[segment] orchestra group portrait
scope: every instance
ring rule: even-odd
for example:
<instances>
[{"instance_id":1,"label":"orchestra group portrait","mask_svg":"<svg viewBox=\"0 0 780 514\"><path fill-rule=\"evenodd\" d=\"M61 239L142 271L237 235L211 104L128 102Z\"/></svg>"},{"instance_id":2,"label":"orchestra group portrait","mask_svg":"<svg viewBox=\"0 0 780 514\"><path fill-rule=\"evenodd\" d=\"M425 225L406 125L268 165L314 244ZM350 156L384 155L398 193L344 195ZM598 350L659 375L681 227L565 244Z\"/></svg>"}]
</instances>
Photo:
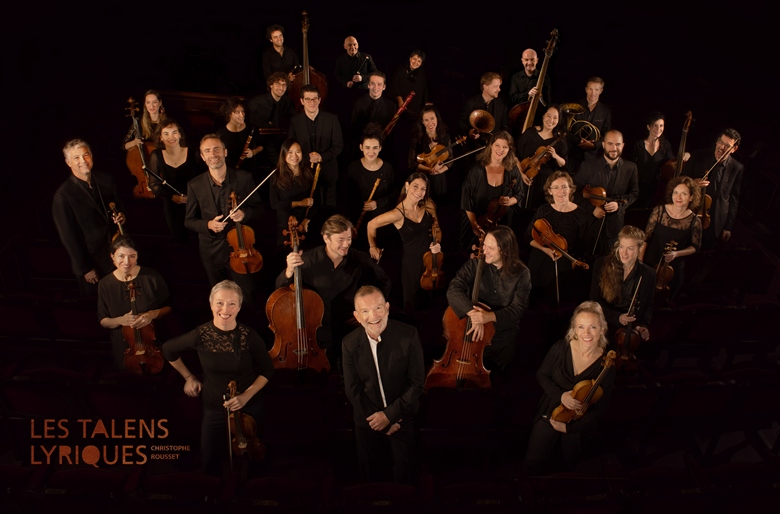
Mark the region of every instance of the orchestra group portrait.
<instances>
[{"instance_id":1,"label":"orchestra group portrait","mask_svg":"<svg viewBox=\"0 0 780 514\"><path fill-rule=\"evenodd\" d=\"M62 149L69 174L54 195L52 215L83 297L96 297L99 326L109 330L114 368L147 377L172 367L184 380L182 395L202 399L200 462L203 472L221 477L224 463L240 454L259 462L268 455L262 431L275 421L267 416L263 393L274 387L337 388L351 409L359 475L366 482L388 477L409 484L419 472L417 416L423 397L438 389L501 389L513 382L518 365L535 370L541 393L519 463L530 475L574 468L610 404L617 376L634 373L653 352L653 311L677 299L696 252L720 250L732 238L744 169L734 154L742 143L738 130L724 126L705 149L685 148L692 115L688 113L680 145L661 112L650 112L631 127L617 126L603 98L610 85L601 76L582 76L575 88L586 96L573 102L553 94L566 89L547 73L560 39L554 29L545 47L523 51L521 71L506 77L491 69L472 79L475 96L462 101L459 119L445 122L424 63L434 57L418 49L398 57L404 64L383 73L355 37L344 35L344 52L334 62L309 64L306 18L302 53L286 45L282 25L270 25L262 66L267 91L253 97L223 96L213 129L197 131L166 93L152 88L128 106L133 123L123 142L128 167L138 183L133 191L119 189L117 177L100 164L109 149L95 148L85 139L70 139ZM205 274L201 303L209 305L212 316L170 334L163 318L177 316L176 285L163 272L141 264L150 251L143 221L131 215L154 203L158 223L169 231L171 242L192 255ZM540 353L526 352L523 319L530 312L565 312L565 319ZM333 95L351 100L347 110L328 100ZM635 142L623 137L642 127L646 137ZM336 82L328 83L325 70L335 71Z\"/></svg>"}]
</instances>

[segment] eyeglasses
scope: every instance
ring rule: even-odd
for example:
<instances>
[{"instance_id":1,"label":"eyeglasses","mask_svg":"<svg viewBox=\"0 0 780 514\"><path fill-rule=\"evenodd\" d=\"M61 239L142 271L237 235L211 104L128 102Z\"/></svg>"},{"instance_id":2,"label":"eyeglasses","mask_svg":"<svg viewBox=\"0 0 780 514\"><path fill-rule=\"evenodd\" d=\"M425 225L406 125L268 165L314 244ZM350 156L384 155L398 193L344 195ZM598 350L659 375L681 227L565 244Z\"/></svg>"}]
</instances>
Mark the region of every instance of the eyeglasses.
<instances>
[{"instance_id":1,"label":"eyeglasses","mask_svg":"<svg viewBox=\"0 0 780 514\"><path fill-rule=\"evenodd\" d=\"M552 191L564 190L569 190L570 188L570 186L566 185L564 186L554 186L550 187L551 192Z\"/></svg>"},{"instance_id":2,"label":"eyeglasses","mask_svg":"<svg viewBox=\"0 0 780 514\"><path fill-rule=\"evenodd\" d=\"M318 97L314 97L316 98L303 98L304 101L310 103L318 102L321 99Z\"/></svg>"}]
</instances>

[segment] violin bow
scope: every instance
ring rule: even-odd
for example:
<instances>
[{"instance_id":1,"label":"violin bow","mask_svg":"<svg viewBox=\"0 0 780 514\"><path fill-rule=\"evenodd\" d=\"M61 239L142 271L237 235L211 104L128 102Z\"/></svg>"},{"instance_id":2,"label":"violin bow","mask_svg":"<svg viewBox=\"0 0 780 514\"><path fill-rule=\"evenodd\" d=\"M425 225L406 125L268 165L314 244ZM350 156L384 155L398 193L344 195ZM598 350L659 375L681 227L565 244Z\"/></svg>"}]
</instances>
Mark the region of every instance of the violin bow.
<instances>
[{"instance_id":1,"label":"violin bow","mask_svg":"<svg viewBox=\"0 0 780 514\"><path fill-rule=\"evenodd\" d=\"M269 173L267 177L248 194L237 206L230 211L226 218L230 216L240 208L259 188L279 169L275 168L274 170Z\"/></svg>"},{"instance_id":2,"label":"violin bow","mask_svg":"<svg viewBox=\"0 0 780 514\"><path fill-rule=\"evenodd\" d=\"M730 151L733 149L736 144L736 140L724 153L716 162L704 175L701 179L702 180L707 180L707 178L711 171L722 162L730 155Z\"/></svg>"},{"instance_id":3,"label":"violin bow","mask_svg":"<svg viewBox=\"0 0 780 514\"><path fill-rule=\"evenodd\" d=\"M309 198L313 199L313 197L316 187L321 168L321 162L317 164L311 192L311 193ZM304 219L307 219L311 206L307 206L306 213L305 211Z\"/></svg>"},{"instance_id":4,"label":"violin bow","mask_svg":"<svg viewBox=\"0 0 780 514\"><path fill-rule=\"evenodd\" d=\"M643 278L640 274L640 277L629 307L629 311L627 312L631 313L634 308L634 304Z\"/></svg>"},{"instance_id":5,"label":"violin bow","mask_svg":"<svg viewBox=\"0 0 780 514\"><path fill-rule=\"evenodd\" d=\"M143 168L145 172L151 175L161 182L162 184L167 186L180 196L186 196L180 192L166 180L155 172L148 168L147 166L143 165Z\"/></svg>"},{"instance_id":6,"label":"violin bow","mask_svg":"<svg viewBox=\"0 0 780 514\"><path fill-rule=\"evenodd\" d=\"M390 133L398 121L400 116L404 111L415 95L413 90L407 97L404 102L399 108L393 117L385 128L383 132L383 138L386 138Z\"/></svg>"},{"instance_id":7,"label":"violin bow","mask_svg":"<svg viewBox=\"0 0 780 514\"><path fill-rule=\"evenodd\" d=\"M232 443L230 431L230 418L229 420L230 412L229 407L225 407L226 411L226 425L227 431L228 445L230 460L230 466L231 472L233 469L233 464ZM223 401L227 401L226 395L223 395Z\"/></svg>"},{"instance_id":8,"label":"violin bow","mask_svg":"<svg viewBox=\"0 0 780 514\"><path fill-rule=\"evenodd\" d=\"M484 146L468 152L462 155L449 160L443 163L442 162L442 166L447 165L462 158L472 154L479 151L484 150Z\"/></svg>"}]
</instances>

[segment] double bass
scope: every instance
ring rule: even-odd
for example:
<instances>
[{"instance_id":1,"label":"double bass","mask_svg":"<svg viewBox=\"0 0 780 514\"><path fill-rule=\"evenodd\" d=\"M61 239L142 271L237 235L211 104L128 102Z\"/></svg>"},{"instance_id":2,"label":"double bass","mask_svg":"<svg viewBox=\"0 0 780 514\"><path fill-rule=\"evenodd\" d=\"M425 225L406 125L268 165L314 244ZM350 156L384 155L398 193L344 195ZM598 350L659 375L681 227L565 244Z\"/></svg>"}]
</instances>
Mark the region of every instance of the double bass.
<instances>
[{"instance_id":1,"label":"double bass","mask_svg":"<svg viewBox=\"0 0 780 514\"><path fill-rule=\"evenodd\" d=\"M689 111L685 113L686 119L683 128L683 132L677 154L677 159L669 160L663 164L660 170L661 181L665 183L681 175L682 168L684 164L683 157L685 153L686 142L689 129L692 122L692 112Z\"/></svg>"},{"instance_id":2,"label":"double bass","mask_svg":"<svg viewBox=\"0 0 780 514\"><path fill-rule=\"evenodd\" d=\"M446 277L441 267L444 255L440 252L435 254L428 250L423 256L424 270L420 280L420 284L422 289L430 291L440 289L446 285ZM434 219L431 229L431 235L434 243L441 244L441 231L437 219Z\"/></svg>"},{"instance_id":3,"label":"double bass","mask_svg":"<svg viewBox=\"0 0 780 514\"><path fill-rule=\"evenodd\" d=\"M233 455L247 455L251 460L262 461L265 456L266 448L256 435L257 427L256 422L253 417L240 411L231 411L226 408L227 412L228 435L230 443L229 450L230 454L231 468L232 469L232 459ZM237 385L235 381L230 381L228 385L229 392L227 396L223 396L223 400L229 400L237 396Z\"/></svg>"},{"instance_id":4,"label":"double bass","mask_svg":"<svg viewBox=\"0 0 780 514\"><path fill-rule=\"evenodd\" d=\"M444 353L441 359L435 360L426 377L425 386L426 391L433 387L460 388L466 387L473 388L490 388L490 371L484 367L483 356L485 347L491 344L491 340L495 334L495 329L492 322L485 324L482 340L478 342L473 341L473 334L468 333L472 327L469 315L460 320L450 306L443 315L443 335L447 342ZM478 263L471 297L472 305L478 305L486 310L491 310L488 306L479 303L479 292L484 264L484 257L482 253L484 236L480 238L476 256Z\"/></svg>"},{"instance_id":5,"label":"double bass","mask_svg":"<svg viewBox=\"0 0 780 514\"><path fill-rule=\"evenodd\" d=\"M147 160L151 152L156 148L156 144L151 141L145 141L139 145L131 148L127 151L126 158L126 164L131 173L137 179L137 184L133 190L133 195L140 198L148 198L150 199L155 197L149 185L149 173ZM141 140L142 134L140 123L135 113L139 111L138 103L134 98L130 97L126 102L130 105L124 109L130 112L125 117L131 117L135 134L135 138Z\"/></svg>"},{"instance_id":6,"label":"double bass","mask_svg":"<svg viewBox=\"0 0 780 514\"><path fill-rule=\"evenodd\" d=\"M634 322L629 321L625 326L617 330L615 334L615 339L619 357L616 364L616 369L632 369L636 368L636 358L634 353L641 343L641 336L634 328ZM642 280L641 275L627 313L628 317L634 317L639 307L639 301L637 297Z\"/></svg>"},{"instance_id":7,"label":"double bass","mask_svg":"<svg viewBox=\"0 0 780 514\"><path fill-rule=\"evenodd\" d=\"M153 322L141 328L134 328L127 326L122 326L122 335L128 346L124 354L124 366L127 371L141 375L153 375L158 373L164 368L165 360L155 342L156 338L154 324ZM131 311L134 316L138 316L136 299L138 294L135 282L128 274L126 278L126 286L131 306Z\"/></svg>"},{"instance_id":8,"label":"double bass","mask_svg":"<svg viewBox=\"0 0 780 514\"><path fill-rule=\"evenodd\" d=\"M243 225L239 222L235 222L235 227L230 230L227 235L227 241L233 250L230 255L230 266L233 271L240 274L250 274L255 273L261 269L263 265L263 260L262 256L254 247L255 239L255 235L254 231L251 227ZM235 192L231 192L232 212L236 210L237 201Z\"/></svg>"},{"instance_id":9,"label":"double bass","mask_svg":"<svg viewBox=\"0 0 780 514\"><path fill-rule=\"evenodd\" d=\"M551 33L551 39L547 41L547 46L545 49L545 57L539 75L536 86L537 94L528 101L514 106L508 114L510 131L514 133L514 130L523 114L526 115L524 123L520 132L524 132L532 125L541 96L545 77L550 58L554 52L558 36L558 30L554 29Z\"/></svg>"},{"instance_id":10,"label":"double bass","mask_svg":"<svg viewBox=\"0 0 780 514\"><path fill-rule=\"evenodd\" d=\"M272 293L266 304L266 315L269 322L269 327L275 334L274 344L269 353L275 369L286 369L304 372L308 369L318 373L329 373L330 365L325 352L316 341L316 330L321 326L324 309L323 301L316 292L303 288L301 268L297 266L294 270L294 279L292 284L281 288ZM306 236L300 236L297 220L291 215L288 221L288 229L283 233L291 238L284 244L290 244L293 252L299 252L299 240Z\"/></svg>"},{"instance_id":11,"label":"double bass","mask_svg":"<svg viewBox=\"0 0 780 514\"><path fill-rule=\"evenodd\" d=\"M302 98L300 92L303 86L311 84L317 86L322 103L328 96L328 82L326 77L323 73L311 69L309 64L308 41L309 20L307 11L303 11L302 15L303 53L303 60L302 69L295 74L293 82L289 85L289 94L292 99ZM301 102L295 101L294 104L297 112L302 112L303 106Z\"/></svg>"},{"instance_id":12,"label":"double bass","mask_svg":"<svg viewBox=\"0 0 780 514\"><path fill-rule=\"evenodd\" d=\"M584 416L591 405L596 403L604 393L601 385L606 377L608 370L613 364L616 355L614 351L609 351L603 360L602 364L603 368L596 380L584 380L576 384L570 393L573 398L581 402L582 406L579 410L569 409L562 404L557 407L551 415L551 419L564 423L568 423L573 420L578 420Z\"/></svg>"}]
</instances>

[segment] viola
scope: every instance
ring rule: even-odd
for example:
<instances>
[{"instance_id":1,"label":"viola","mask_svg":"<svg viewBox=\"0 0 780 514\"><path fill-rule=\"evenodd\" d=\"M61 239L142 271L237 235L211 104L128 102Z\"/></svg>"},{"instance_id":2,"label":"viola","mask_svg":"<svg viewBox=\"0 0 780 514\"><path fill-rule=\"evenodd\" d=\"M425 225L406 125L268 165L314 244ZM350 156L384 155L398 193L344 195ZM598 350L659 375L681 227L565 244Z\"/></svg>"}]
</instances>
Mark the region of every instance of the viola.
<instances>
[{"instance_id":1,"label":"viola","mask_svg":"<svg viewBox=\"0 0 780 514\"><path fill-rule=\"evenodd\" d=\"M321 326L324 309L323 301L316 292L303 288L301 269L299 265L294 270L294 279L292 284L281 288L272 293L266 304L266 315L269 322L269 327L275 334L274 344L269 353L275 369L284 369L301 371L312 370L318 373L329 373L330 367L325 351L321 349L316 340L316 331ZM294 216L289 216L288 229L283 232L291 238L284 243L291 246L293 252L299 252L299 240L306 236L299 235L299 226Z\"/></svg>"},{"instance_id":2,"label":"viola","mask_svg":"<svg viewBox=\"0 0 780 514\"><path fill-rule=\"evenodd\" d=\"M112 238L112 242L114 240L121 235L124 235L124 231L123 224L118 222L117 227L118 225L118 230ZM115 203L110 201L109 206L110 210L111 208L112 213L115 217L119 216L119 213Z\"/></svg>"},{"instance_id":3,"label":"viola","mask_svg":"<svg viewBox=\"0 0 780 514\"><path fill-rule=\"evenodd\" d=\"M416 159L418 163L431 168L449 159L451 149L458 145L462 144L468 139L464 136L460 136L452 143L448 146L438 144L432 148L430 152L417 155Z\"/></svg>"},{"instance_id":4,"label":"viola","mask_svg":"<svg viewBox=\"0 0 780 514\"><path fill-rule=\"evenodd\" d=\"M238 170L242 164L245 159L244 155L249 147L253 138L253 135L256 129L252 129L249 134L241 153L241 155L235 166Z\"/></svg>"},{"instance_id":5,"label":"viola","mask_svg":"<svg viewBox=\"0 0 780 514\"><path fill-rule=\"evenodd\" d=\"M642 340L640 334L634 329L634 322L629 321L626 326L617 330L615 334L615 339L619 357L616 363L617 369L636 369L636 358L634 353L641 343ZM637 297L642 280L641 275L627 313L628 317L634 317L640 303Z\"/></svg>"},{"instance_id":6,"label":"viola","mask_svg":"<svg viewBox=\"0 0 780 514\"><path fill-rule=\"evenodd\" d=\"M142 375L153 375L158 373L164 368L165 360L160 351L155 344L156 339L154 326L153 322L141 328L134 328L127 326L122 327L123 338L129 344L124 354L124 367L129 372ZM131 311L134 316L138 316L136 299L138 294L135 282L128 275L126 285L131 305Z\"/></svg>"},{"instance_id":7,"label":"viola","mask_svg":"<svg viewBox=\"0 0 780 514\"><path fill-rule=\"evenodd\" d=\"M303 53L303 61L301 70L294 74L294 79L289 87L289 92L290 98L302 98L300 91L303 86L311 84L317 86L320 95L321 103L326 100L328 93L328 81L325 74L311 69L309 62L308 42L309 20L307 11L303 11L302 15ZM303 107L302 103L295 101L295 107L298 112L302 112Z\"/></svg>"},{"instance_id":8,"label":"viola","mask_svg":"<svg viewBox=\"0 0 780 514\"><path fill-rule=\"evenodd\" d=\"M567 239L555 233L549 221L543 218L539 218L533 223L532 235L533 239L540 245L551 249L558 253L572 262L572 267L579 266L586 270L589 269L588 264L576 259L567 253L568 247Z\"/></svg>"},{"instance_id":9,"label":"viola","mask_svg":"<svg viewBox=\"0 0 780 514\"><path fill-rule=\"evenodd\" d=\"M586 413L589 407L597 402L603 394L603 390L601 385L606 377L608 370L613 364L616 355L614 351L609 351L603 360L602 364L603 368L596 380L584 380L576 384L570 394L575 399L581 402L582 406L579 410L574 410L566 408L563 404L559 405L553 412L551 416L553 420L565 423L582 418Z\"/></svg>"},{"instance_id":10,"label":"viola","mask_svg":"<svg viewBox=\"0 0 780 514\"><path fill-rule=\"evenodd\" d=\"M665 259L663 255L660 261L656 267L656 273L655 296L666 298L670 295L670 290L668 284L674 276L674 270L670 264ZM665 245L664 255L677 250L677 242L673 240Z\"/></svg>"},{"instance_id":11,"label":"viola","mask_svg":"<svg viewBox=\"0 0 780 514\"><path fill-rule=\"evenodd\" d=\"M554 29L551 33L551 39L547 42L547 46L545 50L545 57L541 68L539 72L539 77L536 84L537 94L528 101L514 106L508 114L510 131L514 132L515 127L519 122L523 114L526 114L525 121L522 128L521 133L528 129L532 125L541 96L545 77L550 58L554 52L558 37L558 30Z\"/></svg>"},{"instance_id":12,"label":"viola","mask_svg":"<svg viewBox=\"0 0 780 514\"><path fill-rule=\"evenodd\" d=\"M608 197L604 188L600 187L591 187L590 185L586 185L582 194L583 197L590 200L592 205L597 206L602 206L610 202L623 203L627 203L627 200L623 199L617 199Z\"/></svg>"},{"instance_id":13,"label":"viola","mask_svg":"<svg viewBox=\"0 0 780 514\"><path fill-rule=\"evenodd\" d=\"M708 212L712 203L712 197L706 193L706 186L702 186L701 189L702 202L698 209L697 215L700 219L703 229L706 229L710 226L711 218ZM728 147L721 156L704 175L701 179L703 181L707 181L710 173L717 166L729 156L737 141Z\"/></svg>"},{"instance_id":14,"label":"viola","mask_svg":"<svg viewBox=\"0 0 780 514\"><path fill-rule=\"evenodd\" d=\"M444 272L440 268L442 264L444 255L440 252L435 254L429 251L424 254L423 258L424 270L420 280L421 287L426 290L430 291L443 288L446 284L446 278ZM441 231L438 222L438 220L434 219L431 229L432 240L436 243L441 244Z\"/></svg>"},{"instance_id":15,"label":"viola","mask_svg":"<svg viewBox=\"0 0 780 514\"><path fill-rule=\"evenodd\" d=\"M353 229L353 238L356 238L360 227L362 224L364 218L367 211L363 210L358 220ZM380 178L377 178L371 193L370 194L368 200L365 202L371 202L381 180Z\"/></svg>"},{"instance_id":16,"label":"viola","mask_svg":"<svg viewBox=\"0 0 780 514\"><path fill-rule=\"evenodd\" d=\"M155 197L149 185L149 176L147 160L151 152L156 148L156 143L149 141L145 141L139 145L128 150L126 156L126 164L131 173L137 179L137 184L133 190L133 195L140 198L153 198ZM143 139L140 122L135 113L139 111L138 103L134 98L130 97L127 101L129 106L124 109L130 112L125 117L131 117L133 124L135 136L139 140Z\"/></svg>"},{"instance_id":17,"label":"viola","mask_svg":"<svg viewBox=\"0 0 780 514\"><path fill-rule=\"evenodd\" d=\"M683 157L685 153L686 142L689 129L692 122L692 112L689 111L685 113L686 119L683 128L683 132L679 148L678 147L677 159L668 160L661 166L660 175L663 182L667 182L673 178L680 176L684 164Z\"/></svg>"},{"instance_id":18,"label":"viola","mask_svg":"<svg viewBox=\"0 0 780 514\"><path fill-rule=\"evenodd\" d=\"M535 154L524 159L520 164L520 169L530 180L537 176L543 163L544 164L549 161L552 155L550 152L553 146L565 138L566 134L565 132L561 132L552 143L546 146L541 146L536 150Z\"/></svg>"},{"instance_id":19,"label":"viola","mask_svg":"<svg viewBox=\"0 0 780 514\"><path fill-rule=\"evenodd\" d=\"M254 230L250 227L242 225L240 222L236 222L235 227L230 230L227 235L227 241L233 250L230 255L230 266L233 271L240 274L250 274L255 273L261 269L263 265L263 259L261 254L254 248L255 238ZM236 205L237 201L235 192L231 192L232 212L236 210Z\"/></svg>"},{"instance_id":20,"label":"viola","mask_svg":"<svg viewBox=\"0 0 780 514\"><path fill-rule=\"evenodd\" d=\"M490 201L487 207L487 212L477 220L478 225L487 232L489 229L497 226L499 221L507 214L507 206L501 205L500 198L507 196L513 191L515 186L517 183L517 179L513 179L505 189L505 194Z\"/></svg>"},{"instance_id":21,"label":"viola","mask_svg":"<svg viewBox=\"0 0 780 514\"><path fill-rule=\"evenodd\" d=\"M460 320L450 306L443 315L443 336L447 341L444 353L441 359L435 360L426 377L425 386L426 391L432 387L460 388L464 387L477 388L490 388L490 371L484 367L483 356L485 347L491 344L491 340L495 334L495 329L492 322L485 324L482 340L478 342L473 341L473 334L468 334L472 327L469 315ZM482 253L483 235L479 241L479 246L475 257L478 261L475 279L471 297L473 305L477 305L489 311L489 307L479 302L479 292L484 263L484 257Z\"/></svg>"},{"instance_id":22,"label":"viola","mask_svg":"<svg viewBox=\"0 0 780 514\"><path fill-rule=\"evenodd\" d=\"M247 455L251 460L260 461L264 459L266 451L264 444L260 441L256 434L257 428L256 422L251 415L237 411L231 411L228 409L227 419L230 438L230 446L231 468L232 468L232 455ZM228 400L237 396L237 385L235 381L230 381L228 385L229 396L222 399Z\"/></svg>"}]
</instances>

